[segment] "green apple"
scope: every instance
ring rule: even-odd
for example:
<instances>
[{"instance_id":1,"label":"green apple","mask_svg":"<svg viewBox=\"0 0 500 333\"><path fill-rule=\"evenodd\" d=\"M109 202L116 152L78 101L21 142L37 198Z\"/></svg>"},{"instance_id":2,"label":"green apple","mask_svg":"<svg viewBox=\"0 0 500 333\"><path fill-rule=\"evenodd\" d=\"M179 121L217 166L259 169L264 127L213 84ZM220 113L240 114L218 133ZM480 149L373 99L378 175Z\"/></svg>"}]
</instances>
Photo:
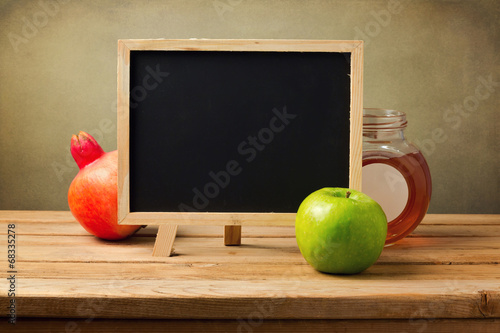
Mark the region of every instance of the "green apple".
<instances>
[{"instance_id":1,"label":"green apple","mask_svg":"<svg viewBox=\"0 0 500 333\"><path fill-rule=\"evenodd\" d=\"M355 190L343 188L323 188L312 193L304 199L297 212L295 225L296 239L300 250L306 261L318 271L337 274L356 274L366 269L375 263L379 257L384 247L387 234L387 218L380 205L364 193Z\"/></svg>"}]
</instances>

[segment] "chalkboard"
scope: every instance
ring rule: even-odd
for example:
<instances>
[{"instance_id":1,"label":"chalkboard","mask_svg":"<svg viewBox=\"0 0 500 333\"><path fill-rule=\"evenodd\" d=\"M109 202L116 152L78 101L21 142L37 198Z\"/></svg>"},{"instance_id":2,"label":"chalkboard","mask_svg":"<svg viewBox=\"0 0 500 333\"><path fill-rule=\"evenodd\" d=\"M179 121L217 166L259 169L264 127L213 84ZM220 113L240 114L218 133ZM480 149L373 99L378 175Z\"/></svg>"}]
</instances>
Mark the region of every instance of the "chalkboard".
<instances>
[{"instance_id":1,"label":"chalkboard","mask_svg":"<svg viewBox=\"0 0 500 333\"><path fill-rule=\"evenodd\" d=\"M121 40L119 44L118 85L119 215L121 224L290 224L302 200L310 193L323 187L347 187L360 189L361 149L362 43L344 41L214 40Z\"/></svg>"}]
</instances>

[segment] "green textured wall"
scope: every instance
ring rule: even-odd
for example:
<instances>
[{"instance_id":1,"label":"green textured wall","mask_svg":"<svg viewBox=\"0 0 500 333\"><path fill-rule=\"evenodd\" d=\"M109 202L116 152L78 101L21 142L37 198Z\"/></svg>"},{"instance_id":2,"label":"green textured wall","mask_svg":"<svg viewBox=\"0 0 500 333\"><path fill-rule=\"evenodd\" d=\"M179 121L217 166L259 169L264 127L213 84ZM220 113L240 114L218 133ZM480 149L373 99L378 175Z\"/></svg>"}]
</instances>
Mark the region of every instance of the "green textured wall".
<instances>
[{"instance_id":1,"label":"green textured wall","mask_svg":"<svg viewBox=\"0 0 500 333\"><path fill-rule=\"evenodd\" d=\"M230 38L365 39L364 107L394 108L407 112L409 121L407 137L420 145L427 157L432 172L434 189L430 213L500 213L498 168L499 164L499 41L500 1L386 1L359 0L305 1L212 0L202 1L34 0L0 0L0 209L67 210L67 188L78 170L69 153L70 136L80 130L93 133L106 151L116 149L116 66L117 40L127 38Z\"/></svg>"}]
</instances>

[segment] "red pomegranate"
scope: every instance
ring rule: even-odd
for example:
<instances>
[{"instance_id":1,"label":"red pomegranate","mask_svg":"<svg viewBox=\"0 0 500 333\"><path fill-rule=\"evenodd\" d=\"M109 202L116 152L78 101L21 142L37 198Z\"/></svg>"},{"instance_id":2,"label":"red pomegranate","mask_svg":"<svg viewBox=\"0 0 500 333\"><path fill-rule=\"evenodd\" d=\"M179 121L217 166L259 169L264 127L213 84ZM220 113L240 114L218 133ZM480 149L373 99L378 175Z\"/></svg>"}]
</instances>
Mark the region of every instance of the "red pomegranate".
<instances>
[{"instance_id":1,"label":"red pomegranate","mask_svg":"<svg viewBox=\"0 0 500 333\"><path fill-rule=\"evenodd\" d=\"M136 232L142 226L128 225L118 225L117 212L117 176L118 154L116 150L106 153L92 136L80 130L79 135L73 135L71 141L71 154L80 169L71 184L68 193L68 201L71 212L78 222L90 233L100 238L108 240L117 240L125 238Z\"/></svg>"}]
</instances>

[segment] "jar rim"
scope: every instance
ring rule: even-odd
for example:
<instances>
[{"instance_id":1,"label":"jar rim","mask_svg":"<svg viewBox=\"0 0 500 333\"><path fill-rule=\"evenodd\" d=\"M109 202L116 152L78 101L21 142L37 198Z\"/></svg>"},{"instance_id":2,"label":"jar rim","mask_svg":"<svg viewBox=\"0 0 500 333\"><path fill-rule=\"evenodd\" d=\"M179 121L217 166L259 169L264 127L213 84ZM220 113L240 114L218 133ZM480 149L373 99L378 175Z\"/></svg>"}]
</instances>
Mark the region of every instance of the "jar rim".
<instances>
[{"instance_id":1,"label":"jar rim","mask_svg":"<svg viewBox=\"0 0 500 333\"><path fill-rule=\"evenodd\" d=\"M398 110L393 109L377 108L363 108L363 116L366 117L397 117L406 116L406 113Z\"/></svg>"},{"instance_id":2,"label":"jar rim","mask_svg":"<svg viewBox=\"0 0 500 333\"><path fill-rule=\"evenodd\" d=\"M402 129L407 126L406 113L398 110L381 108L363 108L363 130L387 130Z\"/></svg>"}]
</instances>

